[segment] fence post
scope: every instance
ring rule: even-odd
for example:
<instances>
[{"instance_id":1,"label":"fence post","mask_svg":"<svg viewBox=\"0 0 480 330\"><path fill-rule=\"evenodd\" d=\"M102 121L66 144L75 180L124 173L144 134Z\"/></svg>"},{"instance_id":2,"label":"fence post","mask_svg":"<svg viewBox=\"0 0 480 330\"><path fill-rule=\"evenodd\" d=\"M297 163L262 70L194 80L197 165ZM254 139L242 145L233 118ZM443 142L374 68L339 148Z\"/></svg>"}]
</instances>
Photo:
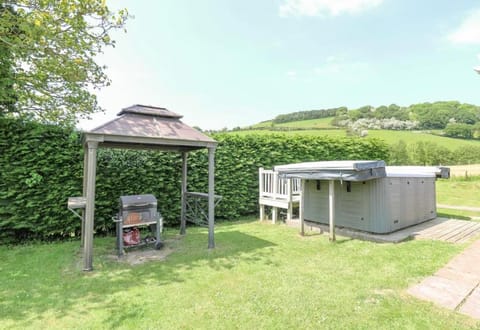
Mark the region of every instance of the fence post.
<instances>
[{"instance_id":1,"label":"fence post","mask_svg":"<svg viewBox=\"0 0 480 330\"><path fill-rule=\"evenodd\" d=\"M278 173L274 171L273 174L273 193L274 199L277 199L278 191ZM278 210L277 207L272 207L272 223L276 224Z\"/></svg>"},{"instance_id":2,"label":"fence post","mask_svg":"<svg viewBox=\"0 0 480 330\"><path fill-rule=\"evenodd\" d=\"M287 180L287 185L288 203L287 216L287 220L292 220L293 214L293 197L292 180L293 179L289 178L284 179Z\"/></svg>"}]
</instances>

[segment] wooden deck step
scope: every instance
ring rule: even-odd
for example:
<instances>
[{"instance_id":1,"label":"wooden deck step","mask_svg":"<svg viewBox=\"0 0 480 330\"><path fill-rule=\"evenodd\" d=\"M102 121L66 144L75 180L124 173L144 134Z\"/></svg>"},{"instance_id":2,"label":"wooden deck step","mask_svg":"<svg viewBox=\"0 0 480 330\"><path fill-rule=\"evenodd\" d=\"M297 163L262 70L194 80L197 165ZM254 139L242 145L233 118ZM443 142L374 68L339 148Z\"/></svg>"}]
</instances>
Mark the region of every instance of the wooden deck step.
<instances>
[{"instance_id":1,"label":"wooden deck step","mask_svg":"<svg viewBox=\"0 0 480 330\"><path fill-rule=\"evenodd\" d=\"M438 240L455 243L462 243L466 242L476 235L480 234L480 223L470 221L450 219L436 225L419 231L415 236L415 238L420 239L431 239Z\"/></svg>"},{"instance_id":2,"label":"wooden deck step","mask_svg":"<svg viewBox=\"0 0 480 330\"><path fill-rule=\"evenodd\" d=\"M480 236L480 222L441 218L437 218L432 220L396 231L388 234L377 234L364 232L352 229L337 227L336 230L338 235L357 238L379 242L388 242L397 243L403 241L409 237L415 239L422 239L439 240L454 243L464 243L476 237ZM306 221L306 229L323 232L328 232L328 225L324 224L314 223ZM296 220L286 221L287 225L299 227L300 222L297 218Z\"/></svg>"}]
</instances>

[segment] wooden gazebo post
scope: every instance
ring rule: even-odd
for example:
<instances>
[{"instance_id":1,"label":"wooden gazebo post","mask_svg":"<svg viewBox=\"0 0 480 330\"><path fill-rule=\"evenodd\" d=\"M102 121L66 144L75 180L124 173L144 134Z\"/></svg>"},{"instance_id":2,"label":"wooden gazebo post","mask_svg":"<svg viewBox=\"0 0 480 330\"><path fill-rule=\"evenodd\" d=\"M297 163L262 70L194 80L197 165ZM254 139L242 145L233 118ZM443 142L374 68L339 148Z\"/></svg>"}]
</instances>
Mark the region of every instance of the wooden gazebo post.
<instances>
[{"instance_id":1,"label":"wooden gazebo post","mask_svg":"<svg viewBox=\"0 0 480 330\"><path fill-rule=\"evenodd\" d=\"M93 238L94 220L95 198L95 189L96 167L96 157L98 142L94 141L86 141L87 148L87 157L85 157L86 163L84 166L86 167L87 177L85 181L86 187L84 188L86 196L85 218L84 229L84 237L82 237L84 253L84 271L91 271L93 268Z\"/></svg>"},{"instance_id":2,"label":"wooden gazebo post","mask_svg":"<svg viewBox=\"0 0 480 330\"><path fill-rule=\"evenodd\" d=\"M214 238L214 210L215 206L214 185L214 177L215 165L214 163L215 147L209 147L208 150L208 248L211 249L215 247Z\"/></svg>"},{"instance_id":3,"label":"wooden gazebo post","mask_svg":"<svg viewBox=\"0 0 480 330\"><path fill-rule=\"evenodd\" d=\"M188 153L187 152L183 152L181 153L182 157L182 171L181 192L181 209L180 230L180 235L185 235L186 233L186 205L187 183L187 157Z\"/></svg>"}]
</instances>

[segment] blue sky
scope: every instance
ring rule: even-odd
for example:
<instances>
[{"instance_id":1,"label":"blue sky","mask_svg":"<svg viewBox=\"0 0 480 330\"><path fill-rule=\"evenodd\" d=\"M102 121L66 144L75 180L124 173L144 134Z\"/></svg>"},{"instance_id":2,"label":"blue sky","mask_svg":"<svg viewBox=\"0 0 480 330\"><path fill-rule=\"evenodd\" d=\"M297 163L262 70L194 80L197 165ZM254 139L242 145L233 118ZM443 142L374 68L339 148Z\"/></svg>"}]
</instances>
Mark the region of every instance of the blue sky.
<instances>
[{"instance_id":1,"label":"blue sky","mask_svg":"<svg viewBox=\"0 0 480 330\"><path fill-rule=\"evenodd\" d=\"M88 129L114 117L121 108L137 103L161 106L184 115L183 122L206 129L242 127L269 119L281 113L345 106L352 108L368 105L396 104L405 106L414 103L453 100L480 105L480 77L472 68L480 65L480 2L464 0L244 0L175 0L147 1L122 0L108 3L111 8L124 7L135 17L127 22L127 33L114 33L117 47L107 49L98 61L108 66L107 72L113 84L97 93L100 105L107 110L106 114L95 115L91 121L80 121L80 127Z\"/></svg>"}]
</instances>

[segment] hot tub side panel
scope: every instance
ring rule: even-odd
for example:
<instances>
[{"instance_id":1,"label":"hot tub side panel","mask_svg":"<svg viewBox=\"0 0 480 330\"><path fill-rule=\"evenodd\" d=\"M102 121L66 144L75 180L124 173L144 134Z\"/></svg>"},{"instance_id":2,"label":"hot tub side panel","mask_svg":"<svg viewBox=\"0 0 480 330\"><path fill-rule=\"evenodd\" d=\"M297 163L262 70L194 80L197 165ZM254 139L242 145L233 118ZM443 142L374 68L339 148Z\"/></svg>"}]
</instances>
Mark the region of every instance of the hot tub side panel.
<instances>
[{"instance_id":1,"label":"hot tub side panel","mask_svg":"<svg viewBox=\"0 0 480 330\"><path fill-rule=\"evenodd\" d=\"M371 181L361 182L345 182L335 181L335 222L336 226L345 227L367 231L371 231L371 214L372 204L370 199ZM329 182L326 180L306 180L305 185L305 220L325 224L329 224L328 193L328 186Z\"/></svg>"},{"instance_id":2,"label":"hot tub side panel","mask_svg":"<svg viewBox=\"0 0 480 330\"><path fill-rule=\"evenodd\" d=\"M435 178L415 177L388 177L384 178L361 182L345 182L335 181L335 225L374 233L385 234L432 219L436 217ZM328 180L305 180L305 220L325 224L329 224L328 195Z\"/></svg>"},{"instance_id":3,"label":"hot tub side panel","mask_svg":"<svg viewBox=\"0 0 480 330\"><path fill-rule=\"evenodd\" d=\"M369 182L370 187L370 191L369 200L371 212L370 213L371 219L370 217L369 227L366 231L374 233L388 233L394 230L394 225L389 216L389 210L387 206L387 190L388 188L385 183L385 178L381 178Z\"/></svg>"},{"instance_id":4,"label":"hot tub side panel","mask_svg":"<svg viewBox=\"0 0 480 330\"><path fill-rule=\"evenodd\" d=\"M392 223L392 231L400 229L417 224L436 217L435 178L425 177L388 177L384 179L386 186L386 205L388 209L387 215Z\"/></svg>"},{"instance_id":5,"label":"hot tub side panel","mask_svg":"<svg viewBox=\"0 0 480 330\"><path fill-rule=\"evenodd\" d=\"M319 223L328 224L329 220L328 201L328 181L322 180L305 180L304 203L304 214L305 220Z\"/></svg>"},{"instance_id":6,"label":"hot tub side panel","mask_svg":"<svg viewBox=\"0 0 480 330\"><path fill-rule=\"evenodd\" d=\"M374 207L371 202L372 184L373 180L369 181L357 182L349 182L343 181L343 184L337 180L335 187L336 200L335 203L335 213L336 217L335 222L340 226L357 229L364 231L369 231L372 226L372 213L375 212Z\"/></svg>"}]
</instances>

